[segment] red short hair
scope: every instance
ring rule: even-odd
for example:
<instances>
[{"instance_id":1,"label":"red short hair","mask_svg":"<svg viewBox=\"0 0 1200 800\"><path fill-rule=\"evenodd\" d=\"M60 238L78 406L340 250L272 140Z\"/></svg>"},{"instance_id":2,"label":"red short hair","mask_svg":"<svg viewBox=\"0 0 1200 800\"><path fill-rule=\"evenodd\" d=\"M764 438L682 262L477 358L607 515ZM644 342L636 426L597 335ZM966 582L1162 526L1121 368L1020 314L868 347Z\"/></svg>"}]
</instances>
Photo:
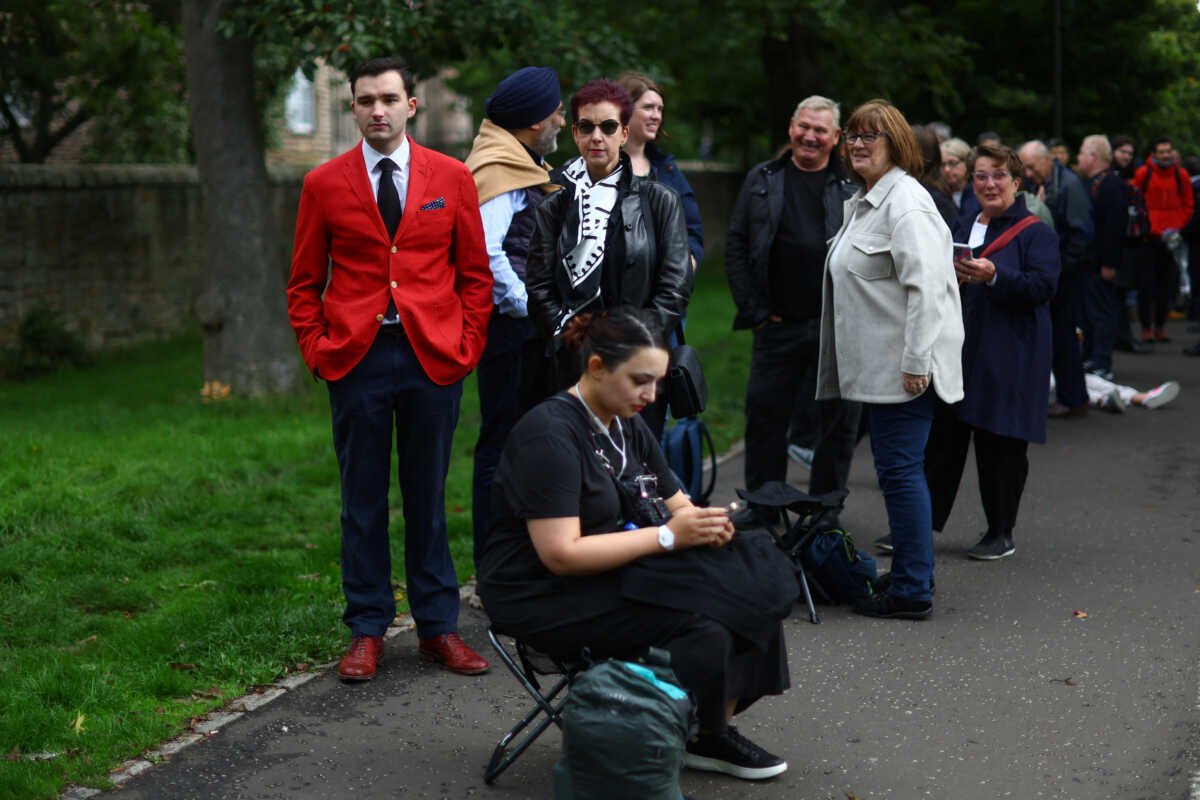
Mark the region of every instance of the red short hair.
<instances>
[{"instance_id":1,"label":"red short hair","mask_svg":"<svg viewBox=\"0 0 1200 800\"><path fill-rule=\"evenodd\" d=\"M632 115L633 107L633 101L628 91L618 83L607 79L597 79L584 84L573 96L571 100L572 123L578 121L579 109L587 105L604 102L613 103L619 110L619 120L622 125L627 125Z\"/></svg>"}]
</instances>

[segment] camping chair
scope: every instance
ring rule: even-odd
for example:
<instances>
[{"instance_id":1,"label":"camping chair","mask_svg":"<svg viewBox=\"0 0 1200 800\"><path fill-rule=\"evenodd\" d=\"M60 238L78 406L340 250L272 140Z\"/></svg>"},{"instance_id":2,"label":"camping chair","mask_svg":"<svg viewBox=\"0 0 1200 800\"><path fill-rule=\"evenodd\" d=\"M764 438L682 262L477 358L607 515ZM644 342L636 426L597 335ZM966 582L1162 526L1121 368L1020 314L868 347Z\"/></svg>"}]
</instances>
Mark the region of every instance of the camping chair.
<instances>
[{"instance_id":1,"label":"camping chair","mask_svg":"<svg viewBox=\"0 0 1200 800\"><path fill-rule=\"evenodd\" d=\"M495 631L493 627L488 628L488 638L503 663L534 701L534 705L498 742L485 769L484 780L490 786L552 723L561 726L561 714L566 698L555 700L588 665L581 659L559 659L538 651L517 639ZM554 685L543 693L537 676L557 676ZM524 729L540 716L545 716L518 740ZM510 639L511 643L508 647L500 641L500 636Z\"/></svg>"},{"instance_id":2,"label":"camping chair","mask_svg":"<svg viewBox=\"0 0 1200 800\"><path fill-rule=\"evenodd\" d=\"M782 481L769 481L753 491L738 489L737 493L741 498L754 505L774 509L779 512L782 520L782 534L772 525L767 526L777 543L791 559L802 591L812 624L819 624L820 620L815 607L807 576L800 555L816 535L828 528L821 523L827 513L839 511L843 506L847 490L838 490L815 497L802 492ZM789 519L789 512L796 515L794 522Z\"/></svg>"}]
</instances>

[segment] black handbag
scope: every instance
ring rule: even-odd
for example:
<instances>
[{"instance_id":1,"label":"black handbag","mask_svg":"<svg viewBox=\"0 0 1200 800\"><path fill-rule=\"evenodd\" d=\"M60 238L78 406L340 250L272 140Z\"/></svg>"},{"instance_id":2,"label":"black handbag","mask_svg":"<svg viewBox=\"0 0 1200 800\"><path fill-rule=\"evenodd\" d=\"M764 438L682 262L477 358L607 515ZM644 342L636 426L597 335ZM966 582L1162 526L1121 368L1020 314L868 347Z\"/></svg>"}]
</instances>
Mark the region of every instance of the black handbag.
<instances>
[{"instance_id":1,"label":"black handbag","mask_svg":"<svg viewBox=\"0 0 1200 800\"><path fill-rule=\"evenodd\" d=\"M676 419L683 419L697 416L705 410L707 403L707 386L698 354L695 349L683 342L683 333L680 327L679 332L680 343L671 351L665 387L670 414Z\"/></svg>"}]
</instances>

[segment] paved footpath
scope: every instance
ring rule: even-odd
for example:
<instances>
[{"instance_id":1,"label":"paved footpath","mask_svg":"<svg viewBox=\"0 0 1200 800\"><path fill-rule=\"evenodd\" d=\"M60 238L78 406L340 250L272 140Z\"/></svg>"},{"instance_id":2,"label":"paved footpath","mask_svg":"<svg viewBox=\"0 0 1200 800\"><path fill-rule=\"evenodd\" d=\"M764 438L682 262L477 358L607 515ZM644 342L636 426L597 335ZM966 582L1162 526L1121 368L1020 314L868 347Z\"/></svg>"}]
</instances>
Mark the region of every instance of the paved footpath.
<instances>
[{"instance_id":1,"label":"paved footpath","mask_svg":"<svg viewBox=\"0 0 1200 800\"><path fill-rule=\"evenodd\" d=\"M801 609L786 623L793 688L782 697L765 699L737 720L744 732L789 760L788 772L762 785L685 771L683 789L698 798L804 799L1033 798L1200 800L1200 360L1178 356L1184 324L1172 323L1177 341L1151 357L1120 356L1118 376L1142 389L1174 377L1184 386L1180 400L1157 412L1133 408L1119 416L1093 411L1086 419L1050 422L1049 443L1031 448L1031 467L1013 557L997 563L970 562L963 555L984 528L972 461L947 531L936 538L937 592L933 618L920 622L871 620L838 608L822 608L822 625L810 625ZM366 685L343 685L328 671L129 781L115 795L116 800L187 798L553 798L550 770L559 753L559 733L550 730L492 788L484 785L481 771L495 741L527 705L517 685L497 663L485 677L450 675L418 660L413 632L392 638L382 672ZM844 522L864 547L885 531L885 514L866 442L856 455ZM742 461L735 457L722 468L716 502L728 502L741 479ZM478 610L463 610L463 636L485 653L485 618ZM795 467L793 481L804 486L807 475Z\"/></svg>"}]
</instances>

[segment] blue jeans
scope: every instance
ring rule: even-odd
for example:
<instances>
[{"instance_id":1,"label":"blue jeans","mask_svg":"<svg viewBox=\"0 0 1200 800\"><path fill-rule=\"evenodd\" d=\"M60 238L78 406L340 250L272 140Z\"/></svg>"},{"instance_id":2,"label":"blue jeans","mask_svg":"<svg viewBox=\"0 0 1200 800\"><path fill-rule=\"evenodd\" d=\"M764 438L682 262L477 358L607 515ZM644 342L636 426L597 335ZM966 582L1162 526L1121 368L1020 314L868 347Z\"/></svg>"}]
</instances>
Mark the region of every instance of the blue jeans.
<instances>
[{"instance_id":1,"label":"blue jeans","mask_svg":"<svg viewBox=\"0 0 1200 800\"><path fill-rule=\"evenodd\" d=\"M935 411L935 393L931 385L921 396L907 402L894 404L865 404L878 481L884 496L893 548L890 594L915 601L929 601L934 563L931 500L924 472L924 453Z\"/></svg>"}]
</instances>

